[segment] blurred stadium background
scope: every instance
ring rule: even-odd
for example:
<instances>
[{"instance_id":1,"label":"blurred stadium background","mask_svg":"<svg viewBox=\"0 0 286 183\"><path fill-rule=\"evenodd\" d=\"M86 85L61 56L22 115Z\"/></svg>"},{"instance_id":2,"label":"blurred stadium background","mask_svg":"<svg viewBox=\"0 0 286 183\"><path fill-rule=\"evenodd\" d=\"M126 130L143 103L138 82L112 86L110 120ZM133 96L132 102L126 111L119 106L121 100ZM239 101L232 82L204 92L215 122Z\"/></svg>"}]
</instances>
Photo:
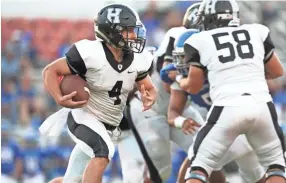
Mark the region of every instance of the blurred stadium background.
<instances>
[{"instance_id":1,"label":"blurred stadium background","mask_svg":"<svg viewBox=\"0 0 286 183\"><path fill-rule=\"evenodd\" d=\"M43 67L57 58L63 56L72 43L82 39L94 39L93 26L93 18L104 5L115 2L129 4L137 10L147 29L147 41L149 46L158 46L166 31L173 26L180 26L184 12L195 1L129 1L87 0L83 1L75 0L1 0L1 19L1 96L1 138L1 170L2 176L10 176L17 182L26 182L33 183L33 178L36 183L47 182L55 177L64 175L70 153L74 145L65 132L58 138L48 139L40 136L38 128L46 117L59 109L59 107L43 88L41 73ZM286 2L261 1L240 1L240 15L243 23L262 23L270 28L272 38L277 48L276 50L286 67L286 53L285 49L286 37ZM286 135L286 82L285 78L269 82L270 90L277 108L280 123ZM105 174L105 182L121 182L120 161L117 153ZM174 146L173 151L173 173L168 182L174 183L178 172L179 166L186 154ZM225 168L229 172L235 172L236 168L233 164ZM7 182L2 179L3 183Z\"/></svg>"}]
</instances>

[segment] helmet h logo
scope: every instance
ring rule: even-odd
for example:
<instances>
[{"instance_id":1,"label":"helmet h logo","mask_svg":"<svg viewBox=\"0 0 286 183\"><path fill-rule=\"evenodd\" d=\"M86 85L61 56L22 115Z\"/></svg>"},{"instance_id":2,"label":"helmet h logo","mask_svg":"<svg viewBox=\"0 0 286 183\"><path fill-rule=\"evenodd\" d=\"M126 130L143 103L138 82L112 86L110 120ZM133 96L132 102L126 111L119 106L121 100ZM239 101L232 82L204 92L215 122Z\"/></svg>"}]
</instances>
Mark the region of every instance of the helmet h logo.
<instances>
[{"instance_id":1,"label":"helmet h logo","mask_svg":"<svg viewBox=\"0 0 286 183\"><path fill-rule=\"evenodd\" d=\"M194 22L194 21L197 17L198 9L196 9L198 8L194 9L190 15L188 16L188 20Z\"/></svg>"},{"instance_id":2,"label":"helmet h logo","mask_svg":"<svg viewBox=\"0 0 286 183\"><path fill-rule=\"evenodd\" d=\"M206 14L215 14L216 13L215 9L215 5L217 1L218 0L210 0L208 4L206 4L205 13Z\"/></svg>"},{"instance_id":3,"label":"helmet h logo","mask_svg":"<svg viewBox=\"0 0 286 183\"><path fill-rule=\"evenodd\" d=\"M115 23L120 23L120 19L119 18L120 12L123 10L119 8L110 8L106 10L108 11L107 14L107 18L110 22Z\"/></svg>"}]
</instances>

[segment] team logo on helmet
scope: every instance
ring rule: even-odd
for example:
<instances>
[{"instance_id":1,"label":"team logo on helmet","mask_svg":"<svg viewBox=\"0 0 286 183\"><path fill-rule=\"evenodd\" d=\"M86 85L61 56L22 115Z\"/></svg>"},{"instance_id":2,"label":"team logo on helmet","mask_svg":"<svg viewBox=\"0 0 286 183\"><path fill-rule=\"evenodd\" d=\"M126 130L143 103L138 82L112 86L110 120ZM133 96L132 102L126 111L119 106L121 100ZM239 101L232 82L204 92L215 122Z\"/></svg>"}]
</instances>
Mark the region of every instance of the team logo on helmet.
<instances>
[{"instance_id":1,"label":"team logo on helmet","mask_svg":"<svg viewBox=\"0 0 286 183\"><path fill-rule=\"evenodd\" d=\"M115 23L120 23L120 18L119 20L120 12L123 10L119 8L108 8L107 11L107 18L110 22Z\"/></svg>"}]
</instances>

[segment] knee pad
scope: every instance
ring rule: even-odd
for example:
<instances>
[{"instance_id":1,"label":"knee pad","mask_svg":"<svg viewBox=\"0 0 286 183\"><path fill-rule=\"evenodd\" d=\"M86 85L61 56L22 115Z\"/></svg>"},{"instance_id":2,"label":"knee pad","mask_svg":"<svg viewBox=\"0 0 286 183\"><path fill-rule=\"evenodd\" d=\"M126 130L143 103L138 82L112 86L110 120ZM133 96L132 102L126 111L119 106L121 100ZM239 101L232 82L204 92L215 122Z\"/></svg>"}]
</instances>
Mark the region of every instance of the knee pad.
<instances>
[{"instance_id":1,"label":"knee pad","mask_svg":"<svg viewBox=\"0 0 286 183\"><path fill-rule=\"evenodd\" d=\"M190 179L194 179L199 180L203 183L207 183L207 177L204 176L198 173L194 172L192 172L191 168L188 168L184 179L185 179L185 181L189 180Z\"/></svg>"},{"instance_id":2,"label":"knee pad","mask_svg":"<svg viewBox=\"0 0 286 183\"><path fill-rule=\"evenodd\" d=\"M270 166L270 167L266 173L266 180L271 177L274 176L276 176L284 178L286 181L285 168L283 166L279 165L274 165Z\"/></svg>"}]
</instances>

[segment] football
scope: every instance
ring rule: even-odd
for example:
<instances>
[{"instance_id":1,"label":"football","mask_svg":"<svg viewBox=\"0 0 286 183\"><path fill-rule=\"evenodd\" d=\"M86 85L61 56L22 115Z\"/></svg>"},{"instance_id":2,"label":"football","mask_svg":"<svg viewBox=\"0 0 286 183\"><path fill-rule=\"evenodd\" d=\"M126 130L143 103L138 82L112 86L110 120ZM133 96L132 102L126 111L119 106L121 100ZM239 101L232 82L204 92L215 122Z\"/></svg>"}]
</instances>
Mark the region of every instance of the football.
<instances>
[{"instance_id":1,"label":"football","mask_svg":"<svg viewBox=\"0 0 286 183\"><path fill-rule=\"evenodd\" d=\"M63 95L67 95L73 92L73 91L77 91L77 94L72 98L74 102L75 101L79 101L88 100L89 98L90 93L86 81L80 77L76 75L69 75L63 77L60 84L60 88Z\"/></svg>"}]
</instances>

